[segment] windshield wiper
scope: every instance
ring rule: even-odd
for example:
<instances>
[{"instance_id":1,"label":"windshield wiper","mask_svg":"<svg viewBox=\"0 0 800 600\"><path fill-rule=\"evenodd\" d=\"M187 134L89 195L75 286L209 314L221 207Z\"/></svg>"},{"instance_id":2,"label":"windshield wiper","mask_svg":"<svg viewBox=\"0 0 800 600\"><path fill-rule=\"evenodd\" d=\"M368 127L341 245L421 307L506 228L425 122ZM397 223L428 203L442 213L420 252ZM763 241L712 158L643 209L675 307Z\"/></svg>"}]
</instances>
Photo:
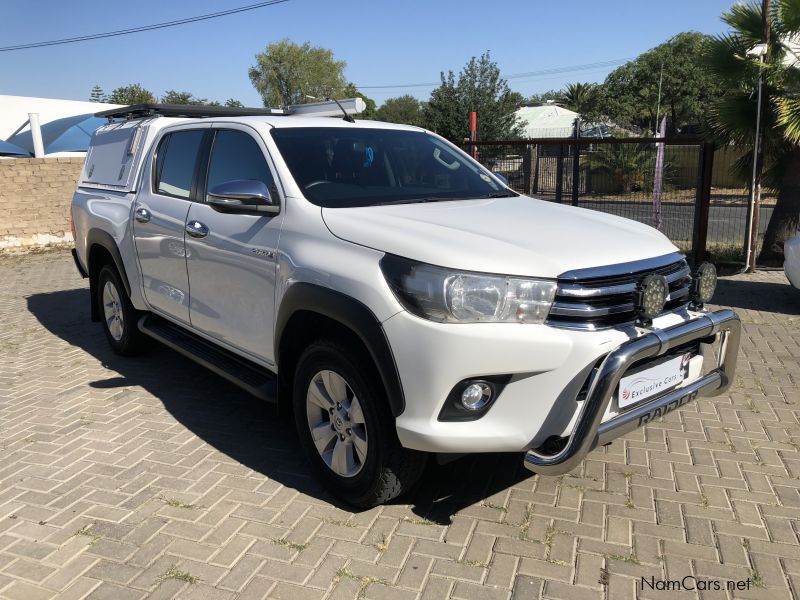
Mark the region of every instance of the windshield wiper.
<instances>
[{"instance_id":1,"label":"windshield wiper","mask_svg":"<svg viewBox=\"0 0 800 600\"><path fill-rule=\"evenodd\" d=\"M426 203L444 201L464 200L466 198L453 198L431 197L425 197L421 198L402 199L394 200L390 200L377 203L372 206L402 204Z\"/></svg>"},{"instance_id":2,"label":"windshield wiper","mask_svg":"<svg viewBox=\"0 0 800 600\"><path fill-rule=\"evenodd\" d=\"M509 193L505 191L500 191L502 192L496 192L488 194L481 196L481 198L497 198L510 197L514 197L516 194Z\"/></svg>"}]
</instances>

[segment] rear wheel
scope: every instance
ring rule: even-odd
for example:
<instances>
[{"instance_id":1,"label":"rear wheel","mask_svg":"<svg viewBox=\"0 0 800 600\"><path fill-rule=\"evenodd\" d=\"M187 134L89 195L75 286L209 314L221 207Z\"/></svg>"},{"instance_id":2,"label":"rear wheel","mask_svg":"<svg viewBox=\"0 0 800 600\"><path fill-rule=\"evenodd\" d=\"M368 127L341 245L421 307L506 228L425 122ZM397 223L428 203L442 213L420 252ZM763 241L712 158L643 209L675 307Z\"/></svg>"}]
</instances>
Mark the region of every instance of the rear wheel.
<instances>
[{"instance_id":1,"label":"rear wheel","mask_svg":"<svg viewBox=\"0 0 800 600\"><path fill-rule=\"evenodd\" d=\"M137 322L142 314L133 307L117 272L112 266L106 265L99 271L97 283L98 305L100 305L103 328L109 343L115 353L127 356L138 354L144 349L146 342L144 335L138 330Z\"/></svg>"},{"instance_id":2,"label":"rear wheel","mask_svg":"<svg viewBox=\"0 0 800 600\"><path fill-rule=\"evenodd\" d=\"M300 358L295 376L293 397L295 418L301 442L313 466L334 494L348 502L361 507L371 507L388 501L411 488L422 473L426 459L425 453L405 449L400 445L381 385L369 359L345 346L329 340L320 340L309 346Z\"/></svg>"}]
</instances>

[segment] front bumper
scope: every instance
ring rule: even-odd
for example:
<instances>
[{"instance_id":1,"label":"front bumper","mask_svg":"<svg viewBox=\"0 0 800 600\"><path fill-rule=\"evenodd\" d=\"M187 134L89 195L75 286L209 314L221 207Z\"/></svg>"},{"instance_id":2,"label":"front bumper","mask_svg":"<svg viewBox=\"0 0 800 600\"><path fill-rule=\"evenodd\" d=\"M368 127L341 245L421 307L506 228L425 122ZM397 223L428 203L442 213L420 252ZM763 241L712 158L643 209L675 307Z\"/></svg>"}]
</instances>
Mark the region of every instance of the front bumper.
<instances>
[{"instance_id":1,"label":"front bumper","mask_svg":"<svg viewBox=\"0 0 800 600\"><path fill-rule=\"evenodd\" d=\"M608 354L597 371L579 413L572 432L555 445L561 449L551 455L537 450L528 450L524 459L525 466L530 470L543 475L558 475L568 472L578 465L594 447L608 443L614 439L701 396L715 396L727 391L734 379L741 326L738 316L732 310L721 310L660 330L655 330L643 336L624 343ZM678 346L720 334L720 346L717 367L695 381L659 396L655 399L621 413L604 422L604 418L621 379L633 364L644 359L656 359Z\"/></svg>"}]
</instances>

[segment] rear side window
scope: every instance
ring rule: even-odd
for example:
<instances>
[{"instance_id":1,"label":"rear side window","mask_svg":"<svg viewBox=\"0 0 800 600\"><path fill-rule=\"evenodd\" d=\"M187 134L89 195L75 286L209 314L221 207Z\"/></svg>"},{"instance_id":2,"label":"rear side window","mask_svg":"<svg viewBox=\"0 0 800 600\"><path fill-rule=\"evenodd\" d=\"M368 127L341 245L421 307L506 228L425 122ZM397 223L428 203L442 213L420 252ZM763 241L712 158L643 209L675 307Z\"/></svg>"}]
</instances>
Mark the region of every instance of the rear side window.
<instances>
[{"instance_id":1,"label":"rear side window","mask_svg":"<svg viewBox=\"0 0 800 600\"><path fill-rule=\"evenodd\" d=\"M219 130L215 135L208 172L207 189L211 190L219 184L234 180L253 180L262 181L273 194L273 179L263 153L256 141L247 133L236 130Z\"/></svg>"},{"instance_id":2,"label":"rear side window","mask_svg":"<svg viewBox=\"0 0 800 600\"><path fill-rule=\"evenodd\" d=\"M155 186L157 193L186 199L190 197L192 184L199 151L205 130L179 131L166 136L160 143L156 161L156 177Z\"/></svg>"}]
</instances>

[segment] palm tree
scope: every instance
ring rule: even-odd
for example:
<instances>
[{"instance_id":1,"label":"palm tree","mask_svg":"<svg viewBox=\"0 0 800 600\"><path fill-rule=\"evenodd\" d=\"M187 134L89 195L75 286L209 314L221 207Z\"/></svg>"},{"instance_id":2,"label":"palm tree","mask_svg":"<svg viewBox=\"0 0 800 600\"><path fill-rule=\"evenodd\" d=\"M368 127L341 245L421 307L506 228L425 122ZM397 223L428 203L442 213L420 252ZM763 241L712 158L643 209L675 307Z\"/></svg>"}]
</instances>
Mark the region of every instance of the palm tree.
<instances>
[{"instance_id":1,"label":"palm tree","mask_svg":"<svg viewBox=\"0 0 800 600\"><path fill-rule=\"evenodd\" d=\"M597 151L589 154L589 162L592 173L604 175L609 178L612 193L622 193L641 190L652 185L652 180L655 164L655 152L650 143L646 146L638 144L614 144L599 147Z\"/></svg>"},{"instance_id":2,"label":"palm tree","mask_svg":"<svg viewBox=\"0 0 800 600\"><path fill-rule=\"evenodd\" d=\"M779 0L778 5L772 12L769 50L764 68L764 115L762 121L764 162L763 184L778 193L777 202L766 231L759 262L766 264L781 264L783 257L783 242L794 234L800 215L800 100L796 97L800 89L800 64L797 52L800 33L800 0ZM753 147L757 109L757 84L760 66L758 58L748 56L748 51L762 41L762 6L752 3L734 5L721 18L732 30L711 39L705 47L704 58L708 67L718 76L726 91L711 109L710 118L712 129L719 140ZM752 150L737 163L737 169L749 182L753 158Z\"/></svg>"},{"instance_id":3,"label":"palm tree","mask_svg":"<svg viewBox=\"0 0 800 600\"><path fill-rule=\"evenodd\" d=\"M581 114L589 113L593 109L597 93L597 85L590 83L571 83L560 93L558 101L567 108Z\"/></svg>"}]
</instances>

